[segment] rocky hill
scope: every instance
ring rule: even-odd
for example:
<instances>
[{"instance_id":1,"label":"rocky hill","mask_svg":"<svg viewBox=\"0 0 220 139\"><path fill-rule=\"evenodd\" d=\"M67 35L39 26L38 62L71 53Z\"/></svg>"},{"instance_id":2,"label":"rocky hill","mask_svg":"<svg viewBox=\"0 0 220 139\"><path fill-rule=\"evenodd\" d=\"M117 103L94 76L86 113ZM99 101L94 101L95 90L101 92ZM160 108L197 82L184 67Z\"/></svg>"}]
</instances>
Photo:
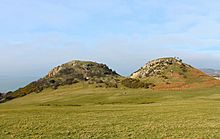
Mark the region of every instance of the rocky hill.
<instances>
[{"instance_id":1,"label":"rocky hill","mask_svg":"<svg viewBox=\"0 0 220 139\"><path fill-rule=\"evenodd\" d=\"M178 66L183 70L187 70L185 69L190 68L190 66L186 64L182 63L182 60L179 60L175 58L161 58L154 60L150 61L147 63L137 71L132 74L131 77L132 78L144 78L148 77L157 76L164 74L165 70L166 70L172 66L172 67L177 66ZM172 73L172 69L170 69L171 71Z\"/></svg>"},{"instance_id":2,"label":"rocky hill","mask_svg":"<svg viewBox=\"0 0 220 139\"><path fill-rule=\"evenodd\" d=\"M3 102L9 100L29 94L33 92L40 92L44 89L47 88L51 88L56 89L60 86L69 85L74 84L80 82L85 82L89 84L99 84L99 86L112 87L117 87L118 82L121 82L118 78L122 77L114 71L110 69L107 65L93 62L89 61L80 61L76 60L61 65L56 67L49 72L46 76L42 78L37 81L31 83L24 87L19 89L14 92L8 92L1 101Z\"/></svg>"},{"instance_id":3,"label":"rocky hill","mask_svg":"<svg viewBox=\"0 0 220 139\"><path fill-rule=\"evenodd\" d=\"M151 83L155 84L155 88L169 89L174 88L179 88L177 89L186 88L190 88L195 87L201 85L207 86L208 85L215 84L216 80L212 77L193 67L187 64L183 63L181 59L169 57L170 58L161 58L154 60L151 61L146 64L140 69L132 74L130 78L136 79L140 79L145 81Z\"/></svg>"},{"instance_id":4,"label":"rocky hill","mask_svg":"<svg viewBox=\"0 0 220 139\"><path fill-rule=\"evenodd\" d=\"M90 83L100 83L105 82L105 81L110 79L114 79L120 76L119 74L112 70L106 65L105 64L101 64L89 61L71 61L60 66L56 67L48 73L48 75L41 80L42 82L49 81L49 84L47 85L52 85L52 87L56 88L56 86L70 84L76 83L80 81L87 81Z\"/></svg>"}]
</instances>

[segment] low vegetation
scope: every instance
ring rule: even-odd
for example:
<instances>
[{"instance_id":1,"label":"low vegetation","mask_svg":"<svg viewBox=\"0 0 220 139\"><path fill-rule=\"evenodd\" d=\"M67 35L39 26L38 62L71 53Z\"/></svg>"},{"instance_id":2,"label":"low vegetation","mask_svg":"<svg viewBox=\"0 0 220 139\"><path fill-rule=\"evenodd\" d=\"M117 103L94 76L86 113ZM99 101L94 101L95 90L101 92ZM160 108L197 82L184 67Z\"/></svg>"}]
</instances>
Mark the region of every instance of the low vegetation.
<instances>
[{"instance_id":1,"label":"low vegetation","mask_svg":"<svg viewBox=\"0 0 220 139\"><path fill-rule=\"evenodd\" d=\"M0 104L0 138L14 138L18 139L22 138L51 138L55 139L70 138L145 138L220 138L220 92L220 87L179 91L159 91L148 89L131 89L120 86L117 88L98 88L93 84L87 84L81 83L68 86L62 86L55 90L49 88L44 90L40 93L32 93L23 97L19 98Z\"/></svg>"},{"instance_id":2,"label":"low vegetation","mask_svg":"<svg viewBox=\"0 0 220 139\"><path fill-rule=\"evenodd\" d=\"M3 99L4 95L3 93L0 93L0 100Z\"/></svg>"},{"instance_id":3,"label":"low vegetation","mask_svg":"<svg viewBox=\"0 0 220 139\"><path fill-rule=\"evenodd\" d=\"M126 78L121 81L122 85L126 86L124 87L133 88L147 88L145 89L152 88L154 85L152 83L144 82L139 80L139 79Z\"/></svg>"},{"instance_id":4,"label":"low vegetation","mask_svg":"<svg viewBox=\"0 0 220 139\"><path fill-rule=\"evenodd\" d=\"M0 99L0 103L3 102L5 102L13 99L16 98L24 96L33 92L39 92L43 90L41 89L40 91L39 85L38 87L36 82L33 82L24 87L19 89L14 92L9 92L6 94L1 98Z\"/></svg>"}]
</instances>

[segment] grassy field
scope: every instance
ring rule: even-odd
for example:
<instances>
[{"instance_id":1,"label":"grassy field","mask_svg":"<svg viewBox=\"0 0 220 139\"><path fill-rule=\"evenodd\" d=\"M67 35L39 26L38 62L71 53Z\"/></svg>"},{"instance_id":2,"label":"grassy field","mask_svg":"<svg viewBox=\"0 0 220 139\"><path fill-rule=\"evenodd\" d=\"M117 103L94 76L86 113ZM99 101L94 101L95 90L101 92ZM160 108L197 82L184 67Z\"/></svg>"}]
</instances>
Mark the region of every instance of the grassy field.
<instances>
[{"instance_id":1,"label":"grassy field","mask_svg":"<svg viewBox=\"0 0 220 139\"><path fill-rule=\"evenodd\" d=\"M137 138L194 138L220 138L220 87L216 87L204 89L177 91L158 91L142 89L110 88L106 89L102 88L88 87L87 85L79 84L80 85L65 86L55 90L48 89L40 93L34 93L24 97L16 99L0 105L0 138L12 138L16 139L23 138L49 138L53 139L72 138Z\"/></svg>"}]
</instances>

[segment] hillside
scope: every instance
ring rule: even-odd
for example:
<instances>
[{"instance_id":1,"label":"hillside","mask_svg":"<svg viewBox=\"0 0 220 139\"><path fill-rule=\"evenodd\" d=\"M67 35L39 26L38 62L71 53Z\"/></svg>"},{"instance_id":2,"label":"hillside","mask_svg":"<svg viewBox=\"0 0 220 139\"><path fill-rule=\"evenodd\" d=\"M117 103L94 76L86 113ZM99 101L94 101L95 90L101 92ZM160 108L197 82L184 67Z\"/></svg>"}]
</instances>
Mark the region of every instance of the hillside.
<instances>
[{"instance_id":1,"label":"hillside","mask_svg":"<svg viewBox=\"0 0 220 139\"><path fill-rule=\"evenodd\" d=\"M45 89L47 88L51 88L56 89L60 86L69 85L74 84L80 82L85 82L89 84L98 84L99 87L117 87L118 82L120 82L119 78L121 76L114 71L110 69L107 65L89 61L81 61L75 60L70 62L69 62L56 67L49 72L46 76L38 80L31 83L24 87L19 89L14 92L10 92L5 95L3 99L2 98L0 102L4 102L15 98L24 96L33 92L40 92Z\"/></svg>"},{"instance_id":2,"label":"hillside","mask_svg":"<svg viewBox=\"0 0 220 139\"><path fill-rule=\"evenodd\" d=\"M183 63L181 59L173 58L161 58L154 60L150 61L137 71L133 73L130 77L134 79L138 79L143 80L147 82L155 84L155 88L158 89L178 89L189 88L206 87L218 84L220 83L217 81L212 77L195 68L190 65Z\"/></svg>"}]
</instances>

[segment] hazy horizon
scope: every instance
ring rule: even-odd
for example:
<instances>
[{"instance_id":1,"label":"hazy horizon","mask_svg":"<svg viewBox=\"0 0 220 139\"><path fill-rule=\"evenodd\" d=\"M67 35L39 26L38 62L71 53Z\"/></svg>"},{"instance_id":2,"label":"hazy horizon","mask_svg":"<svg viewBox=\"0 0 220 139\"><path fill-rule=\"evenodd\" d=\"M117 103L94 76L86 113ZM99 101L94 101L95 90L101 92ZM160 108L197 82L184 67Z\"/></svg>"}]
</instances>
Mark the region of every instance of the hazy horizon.
<instances>
[{"instance_id":1,"label":"hazy horizon","mask_svg":"<svg viewBox=\"0 0 220 139\"><path fill-rule=\"evenodd\" d=\"M184 62L192 65L197 68L207 68L220 69L220 7L219 9L220 1L216 0L193 0L189 1L181 0L177 1L173 0L168 1L164 0L91 0L67 0L63 1L55 0L40 0L36 1L24 0L2 0L0 3L0 63L0 91L12 90L44 75L55 66L75 59L88 60L104 63L121 74L126 76L136 70L150 60L161 57L180 57ZM9 79L2 78L2 76L6 77Z\"/></svg>"}]
</instances>

